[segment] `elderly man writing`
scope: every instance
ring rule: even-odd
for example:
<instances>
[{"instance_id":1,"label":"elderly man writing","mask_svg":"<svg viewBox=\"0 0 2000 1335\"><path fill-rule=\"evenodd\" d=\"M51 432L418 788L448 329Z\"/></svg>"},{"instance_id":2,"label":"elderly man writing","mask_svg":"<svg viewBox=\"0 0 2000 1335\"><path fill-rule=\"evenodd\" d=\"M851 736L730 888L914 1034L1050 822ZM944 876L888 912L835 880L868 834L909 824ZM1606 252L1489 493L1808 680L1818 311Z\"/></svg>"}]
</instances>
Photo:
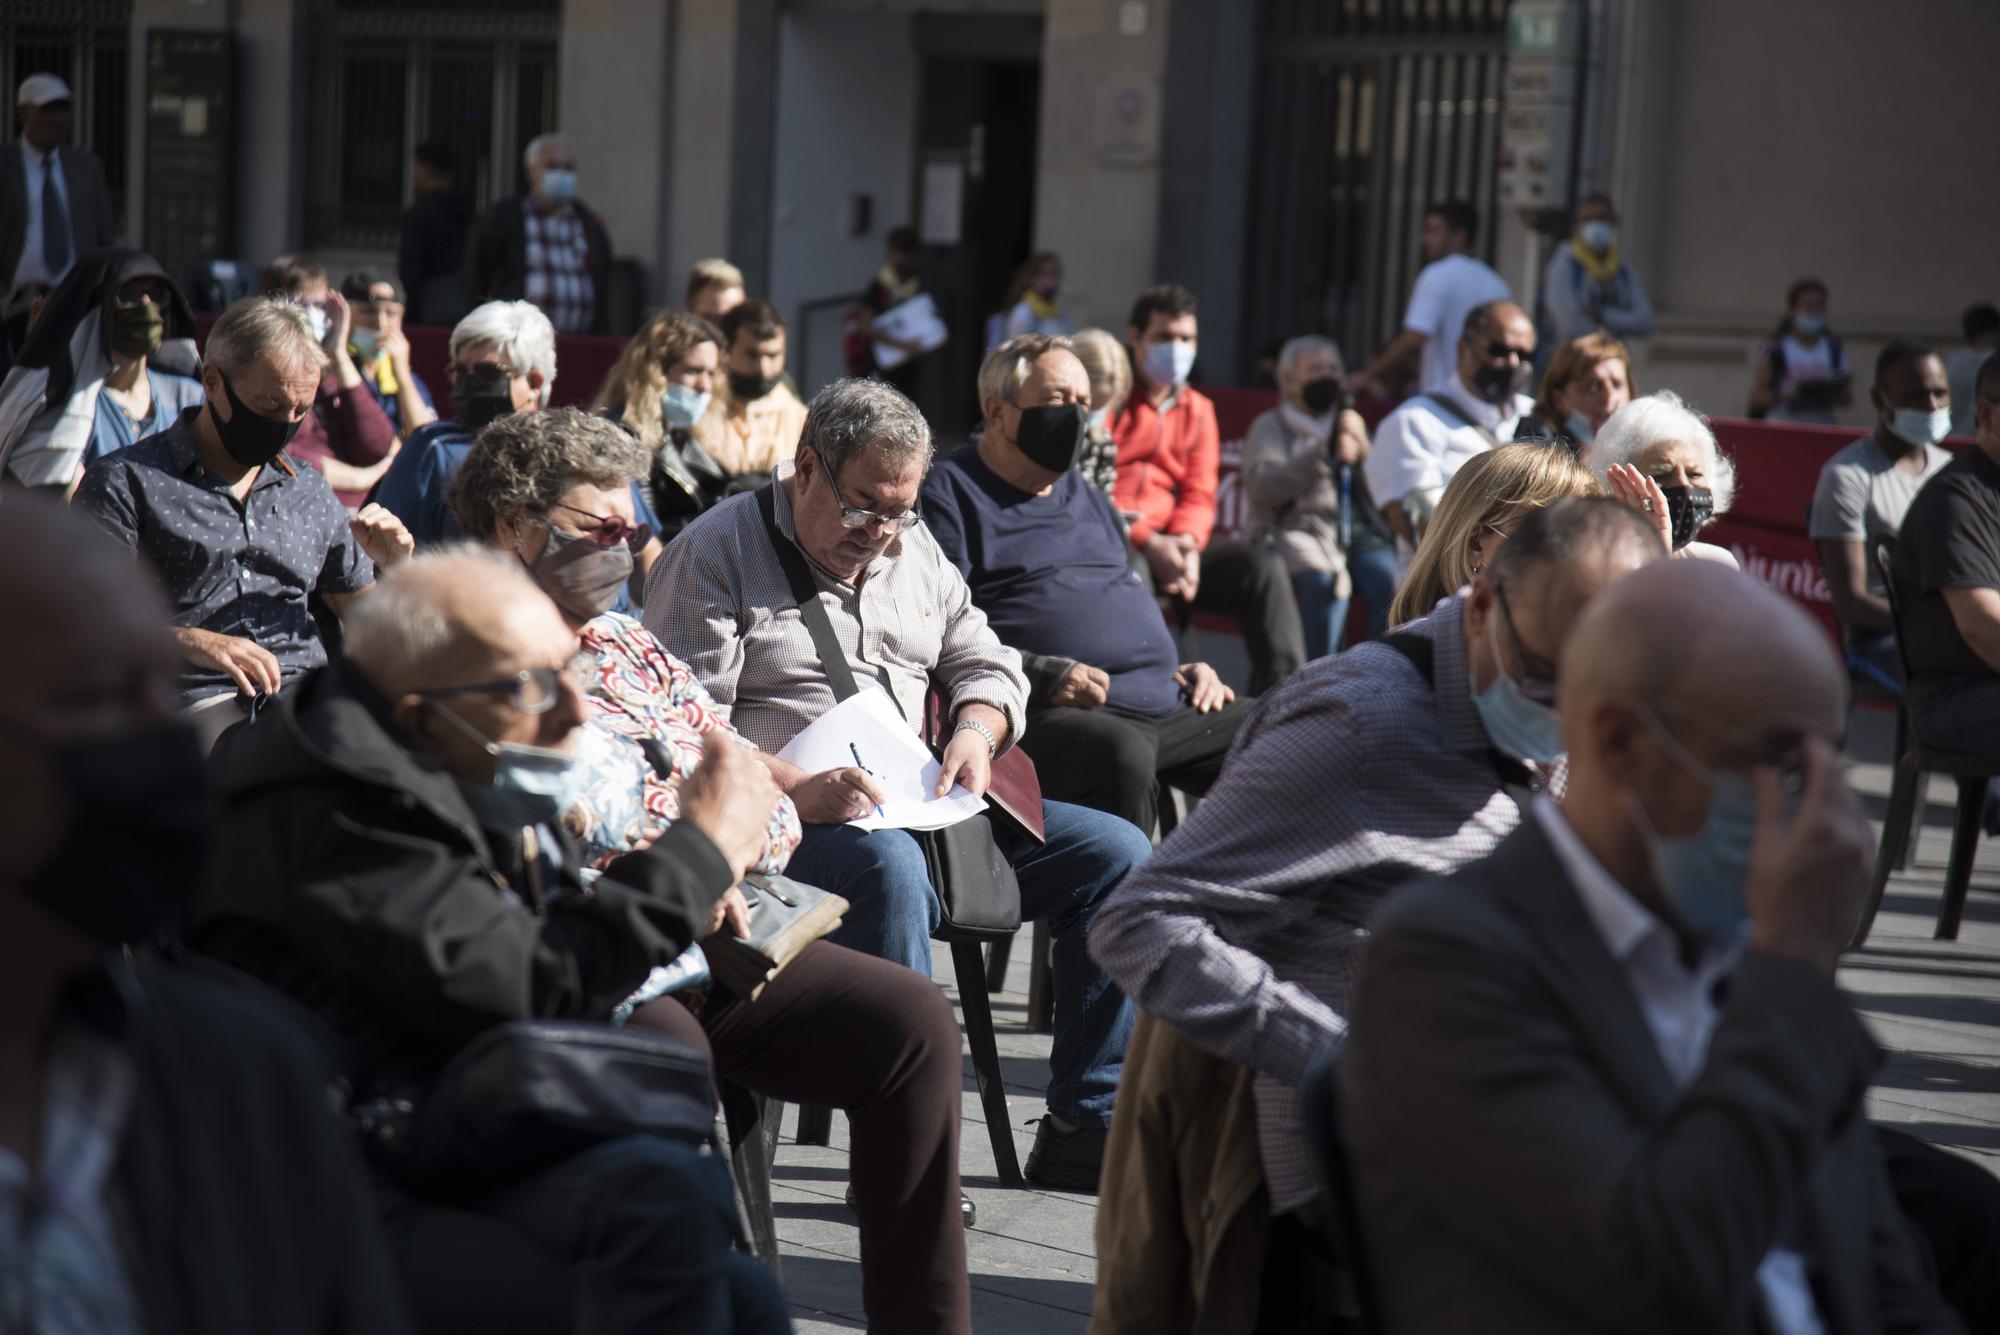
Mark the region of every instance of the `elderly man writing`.
<instances>
[{"instance_id":1,"label":"elderly man writing","mask_svg":"<svg viewBox=\"0 0 2000 1335\"><path fill-rule=\"evenodd\" d=\"M1237 1274L1251 1283L1248 1295L1212 1284L1203 1297L1207 1329L1250 1329L1255 1322L1235 1302L1282 1303L1312 1313L1316 1287L1304 1262L1320 1192L1298 1125L1296 1085L1317 1053L1343 1035L1351 982L1376 908L1404 880L1448 872L1490 851L1520 823L1520 801L1561 757L1554 663L1571 623L1601 589L1665 553L1650 523L1608 498L1567 500L1527 516L1466 592L1391 637L1309 665L1267 697L1240 735L1222 780L1151 860L1109 899L1092 933L1091 950L1148 1015L1135 1036L1100 1214L1096 1335L1177 1329L1172 1313L1187 1310L1190 1273ZM1230 1202L1190 1251L1152 1221L1213 1198ZM1234 1151L1226 1163L1188 1162L1189 1147L1221 1145ZM1235 1075L1240 1066L1255 1072L1254 1089ZM1254 1097L1254 1109L1216 1106Z\"/></svg>"},{"instance_id":2,"label":"elderly man writing","mask_svg":"<svg viewBox=\"0 0 2000 1335\"><path fill-rule=\"evenodd\" d=\"M1663 562L1615 586L1586 611L1559 658L1569 781L1559 806L1543 798L1503 846L1450 878L1407 890L1381 915L1360 975L1344 1069L1348 1134L1388 1331L1573 1330L1850 1333L1957 1330L1890 1195L1862 1102L1881 1055L1833 977L1867 890L1872 836L1835 751L1848 712L1845 677L1821 630L1789 600L1710 562Z\"/></svg>"},{"instance_id":3,"label":"elderly man writing","mask_svg":"<svg viewBox=\"0 0 2000 1335\"><path fill-rule=\"evenodd\" d=\"M459 550L412 559L356 610L344 658L282 697L275 712L227 738L215 757L225 801L210 877L198 899L192 943L311 1006L343 1040L347 1077L361 1103L422 1088L454 1051L500 1022L532 1018L605 1020L651 973L722 922L726 895L761 851L777 792L768 774L738 746L713 747L683 785L681 818L647 847L615 859L586 890L554 796L574 787L583 704L570 673L578 635L514 557ZM559 1317L542 1327L616 1333L669 1330L725 1335L786 1329L770 1275L730 1249L735 1204L720 1160L678 1140L632 1135L601 1143L536 1174L467 1199L415 1181L387 1189L408 1292L427 1329L491 1329L460 1304L480 1300L452 1285L473 1275ZM554 1292L535 1292L534 1277L554 1269ZM477 1267L442 1257L478 1247Z\"/></svg>"},{"instance_id":4,"label":"elderly man writing","mask_svg":"<svg viewBox=\"0 0 2000 1335\"><path fill-rule=\"evenodd\" d=\"M864 690L879 685L915 729L935 679L951 720L940 791L953 780L983 794L994 755L1020 737L1027 694L1017 654L1000 643L960 576L919 521L917 498L933 452L929 427L912 402L883 382L843 379L814 398L796 456L775 470L767 524L761 493L726 500L689 525L656 565L649 581L645 625L671 653L689 664L740 733L761 748L808 827L789 872L844 896L853 907L835 941L930 972L930 936L942 913L919 845L901 829L864 831L845 824L866 814L881 792L860 767L807 774L774 755L837 701L773 544L791 543L807 558L832 630ZM1094 1190L1131 1018L1129 1004L1085 954L1084 939L1103 897L1149 850L1147 839L1125 820L1050 801L1044 808L1046 843L1035 845L1022 831L995 826L1001 850L1019 874L1024 916L1049 919L1054 929L1055 1040L1048 1108L1025 1171L1030 1180L1065 1189Z\"/></svg>"},{"instance_id":5,"label":"elderly man writing","mask_svg":"<svg viewBox=\"0 0 2000 1335\"><path fill-rule=\"evenodd\" d=\"M200 711L203 732L210 738L241 716L238 701L268 695L327 660L310 599L316 597L337 615L373 584L376 563L393 566L412 550L410 535L394 514L371 504L351 520L319 472L291 464L284 451L315 403L327 357L300 307L283 301L253 297L229 308L211 329L202 374L206 405L185 410L172 427L102 459L87 470L74 504L125 546L144 557L167 586L182 661L181 702Z\"/></svg>"},{"instance_id":6,"label":"elderly man writing","mask_svg":"<svg viewBox=\"0 0 2000 1335\"><path fill-rule=\"evenodd\" d=\"M1177 649L1157 602L1127 562L1127 543L1110 504L1074 467L1084 439L1088 378L1067 337L1031 333L1011 340L987 355L979 379L987 427L978 442L938 464L922 489L926 523L1002 639L1022 651L1031 683L1030 732L1021 743L1038 764L1046 794L1122 816L1143 830L1153 829L1160 781L1199 793L1211 787L1246 709L1205 663L1178 664Z\"/></svg>"}]
</instances>

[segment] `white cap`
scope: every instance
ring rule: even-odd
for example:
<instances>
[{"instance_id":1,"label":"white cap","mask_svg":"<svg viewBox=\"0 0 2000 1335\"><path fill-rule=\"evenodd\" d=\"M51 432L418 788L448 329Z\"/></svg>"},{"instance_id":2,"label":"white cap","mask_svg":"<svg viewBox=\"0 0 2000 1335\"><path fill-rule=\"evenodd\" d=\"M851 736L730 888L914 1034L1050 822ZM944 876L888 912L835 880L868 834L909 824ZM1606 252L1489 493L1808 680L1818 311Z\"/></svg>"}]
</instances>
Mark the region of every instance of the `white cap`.
<instances>
[{"instance_id":1,"label":"white cap","mask_svg":"<svg viewBox=\"0 0 2000 1335\"><path fill-rule=\"evenodd\" d=\"M69 87L61 78L49 73L37 73L26 78L20 87L16 105L37 108L53 102L68 102L73 100Z\"/></svg>"}]
</instances>

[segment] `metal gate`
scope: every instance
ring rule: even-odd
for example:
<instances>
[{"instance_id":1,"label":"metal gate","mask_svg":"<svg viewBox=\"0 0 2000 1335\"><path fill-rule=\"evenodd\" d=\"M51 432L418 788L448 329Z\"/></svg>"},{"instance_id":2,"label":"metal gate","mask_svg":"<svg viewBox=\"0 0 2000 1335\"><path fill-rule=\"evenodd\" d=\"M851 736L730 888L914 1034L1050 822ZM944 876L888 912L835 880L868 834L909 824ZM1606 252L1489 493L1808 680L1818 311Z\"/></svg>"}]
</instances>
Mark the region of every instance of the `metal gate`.
<instances>
[{"instance_id":1,"label":"metal gate","mask_svg":"<svg viewBox=\"0 0 2000 1335\"><path fill-rule=\"evenodd\" d=\"M1481 226L1475 249L1491 261L1494 235L1496 174L1509 0L1260 0L1251 206L1244 280L1246 327L1261 341L1309 331L1325 332L1340 341L1350 366L1357 366L1398 330L1411 282L1424 262L1419 239L1423 210L1432 203L1463 198L1480 211Z\"/></svg>"}]
</instances>

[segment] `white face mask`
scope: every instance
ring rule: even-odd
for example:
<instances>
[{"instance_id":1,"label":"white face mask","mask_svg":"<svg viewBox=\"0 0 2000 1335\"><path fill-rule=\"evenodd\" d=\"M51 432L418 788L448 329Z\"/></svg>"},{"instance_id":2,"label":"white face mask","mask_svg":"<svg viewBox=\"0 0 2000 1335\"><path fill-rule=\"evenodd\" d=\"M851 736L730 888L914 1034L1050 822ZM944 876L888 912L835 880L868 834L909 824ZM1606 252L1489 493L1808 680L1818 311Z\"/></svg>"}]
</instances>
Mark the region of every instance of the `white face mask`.
<instances>
[{"instance_id":1,"label":"white face mask","mask_svg":"<svg viewBox=\"0 0 2000 1335\"><path fill-rule=\"evenodd\" d=\"M1951 427L1951 413L1947 408L1934 411L1904 408L1894 410L1890 426L1891 432L1904 441L1920 446L1937 445L1948 435Z\"/></svg>"},{"instance_id":2,"label":"white face mask","mask_svg":"<svg viewBox=\"0 0 2000 1335\"><path fill-rule=\"evenodd\" d=\"M706 413L712 394L698 392L678 383L669 383L662 397L662 410L665 423L670 429L688 429Z\"/></svg>"},{"instance_id":3,"label":"white face mask","mask_svg":"<svg viewBox=\"0 0 2000 1335\"><path fill-rule=\"evenodd\" d=\"M318 304L305 304L304 309L315 342L323 342L330 330L330 318L324 307Z\"/></svg>"},{"instance_id":4,"label":"white face mask","mask_svg":"<svg viewBox=\"0 0 2000 1335\"><path fill-rule=\"evenodd\" d=\"M1593 220L1582 223L1578 230L1579 239L1585 248L1599 254L1607 252L1616 240L1615 226L1611 223L1603 220Z\"/></svg>"}]
</instances>

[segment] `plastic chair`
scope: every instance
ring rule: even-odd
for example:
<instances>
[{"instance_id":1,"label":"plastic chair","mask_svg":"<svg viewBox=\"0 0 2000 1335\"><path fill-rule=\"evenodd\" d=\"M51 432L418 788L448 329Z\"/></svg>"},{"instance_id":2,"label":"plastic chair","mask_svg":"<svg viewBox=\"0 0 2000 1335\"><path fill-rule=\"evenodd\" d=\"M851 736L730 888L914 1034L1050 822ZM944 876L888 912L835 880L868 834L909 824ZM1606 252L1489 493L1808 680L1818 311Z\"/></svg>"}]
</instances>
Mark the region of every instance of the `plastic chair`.
<instances>
[{"instance_id":1,"label":"plastic chair","mask_svg":"<svg viewBox=\"0 0 2000 1335\"><path fill-rule=\"evenodd\" d=\"M1930 773L1949 775L1957 782L1957 796L1950 849L1934 940L1957 940L1982 823L1989 782L2000 770L2000 764L1982 757L1932 748L1921 742L1905 704L1898 728L1898 751L1869 900L1850 941L1850 948L1860 948L1866 941L1885 893L1889 874L1906 863L1919 811L1924 803L1923 776ZM1904 649L1903 612L1891 565L1889 545L1885 542L1876 545L1871 555L1884 580L1906 681L1912 680Z\"/></svg>"}]
</instances>

